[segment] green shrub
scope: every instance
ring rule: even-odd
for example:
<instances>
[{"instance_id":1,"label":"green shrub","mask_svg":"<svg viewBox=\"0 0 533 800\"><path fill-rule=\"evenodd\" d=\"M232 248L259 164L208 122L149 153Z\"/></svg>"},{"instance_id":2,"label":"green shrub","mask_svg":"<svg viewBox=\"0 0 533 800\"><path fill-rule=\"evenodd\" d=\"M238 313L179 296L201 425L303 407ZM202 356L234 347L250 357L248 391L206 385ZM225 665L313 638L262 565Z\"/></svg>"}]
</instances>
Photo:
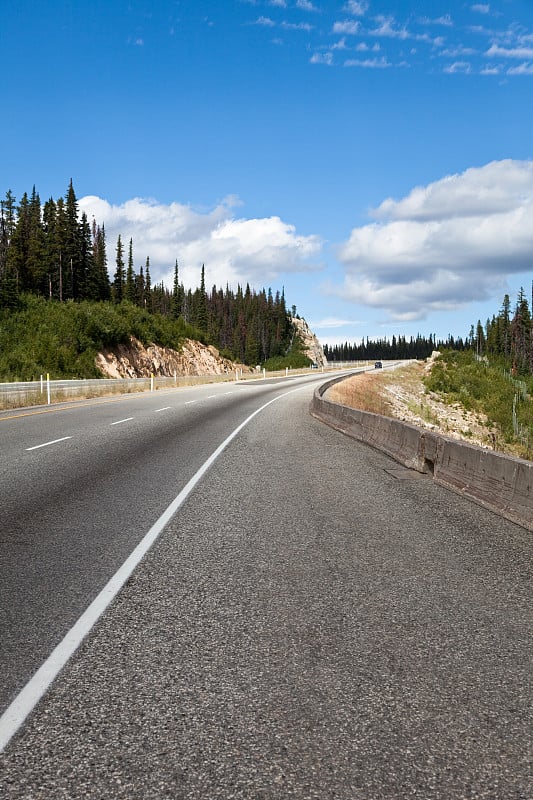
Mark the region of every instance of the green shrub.
<instances>
[{"instance_id":1,"label":"green shrub","mask_svg":"<svg viewBox=\"0 0 533 800\"><path fill-rule=\"evenodd\" d=\"M181 319L175 320L156 315L125 302L117 306L111 303L83 301L79 303L50 301L35 295L21 296L17 308L0 310L0 381L37 380L40 375L48 373L54 378L83 378L102 377L95 365L96 354L103 349L128 343L132 334L145 345L152 343L179 349L185 337L201 340L205 338Z\"/></svg>"},{"instance_id":2,"label":"green shrub","mask_svg":"<svg viewBox=\"0 0 533 800\"><path fill-rule=\"evenodd\" d=\"M432 391L441 396L449 403L459 402L468 410L484 414L492 425L497 427L506 441L511 443L514 439L513 410L514 397L519 391L517 383L510 375L503 362L495 360L492 364L483 359L478 360L472 351L444 351L434 364L430 373L424 381L427 390ZM527 430L533 442L533 401L531 397L533 390L533 380L530 376L526 381L529 395L525 400L520 398L516 405L517 421Z\"/></svg>"}]
</instances>

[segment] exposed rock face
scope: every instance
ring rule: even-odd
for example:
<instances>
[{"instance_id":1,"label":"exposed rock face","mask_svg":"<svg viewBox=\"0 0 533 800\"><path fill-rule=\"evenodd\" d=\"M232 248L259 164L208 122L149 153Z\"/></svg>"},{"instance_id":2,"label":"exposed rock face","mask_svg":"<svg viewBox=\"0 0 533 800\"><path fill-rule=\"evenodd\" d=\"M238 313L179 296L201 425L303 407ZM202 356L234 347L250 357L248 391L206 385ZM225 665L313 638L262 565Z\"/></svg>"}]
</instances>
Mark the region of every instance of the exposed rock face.
<instances>
[{"instance_id":1,"label":"exposed rock face","mask_svg":"<svg viewBox=\"0 0 533 800\"><path fill-rule=\"evenodd\" d=\"M319 368L327 366L327 361L323 349L314 333L309 328L305 320L294 316L293 321L296 328L296 332L300 337L303 344L305 353Z\"/></svg>"},{"instance_id":2,"label":"exposed rock face","mask_svg":"<svg viewBox=\"0 0 533 800\"><path fill-rule=\"evenodd\" d=\"M96 358L96 365L106 377L117 378L161 376L221 374L228 374L234 371L237 366L247 372L249 368L221 357L217 349L212 346L206 346L196 341L187 339L179 351L152 344L145 348L140 341L132 337L129 345L120 345L115 348L102 351Z\"/></svg>"}]
</instances>

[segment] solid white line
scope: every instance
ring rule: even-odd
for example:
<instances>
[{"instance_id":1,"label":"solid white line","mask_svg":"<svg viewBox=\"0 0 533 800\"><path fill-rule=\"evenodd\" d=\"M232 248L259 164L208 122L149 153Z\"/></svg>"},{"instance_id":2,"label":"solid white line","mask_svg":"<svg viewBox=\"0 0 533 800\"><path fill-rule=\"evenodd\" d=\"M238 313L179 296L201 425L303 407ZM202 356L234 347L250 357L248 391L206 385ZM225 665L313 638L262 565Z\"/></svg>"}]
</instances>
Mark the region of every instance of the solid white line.
<instances>
[{"instance_id":1,"label":"solid white line","mask_svg":"<svg viewBox=\"0 0 533 800\"><path fill-rule=\"evenodd\" d=\"M59 442L67 440L72 438L71 436L67 436L59 439L54 440L35 446L27 448L26 447L26 451L30 451L34 450L54 444Z\"/></svg>"},{"instance_id":2,"label":"solid white line","mask_svg":"<svg viewBox=\"0 0 533 800\"><path fill-rule=\"evenodd\" d=\"M4 750L10 740L20 728L73 654L119 592L132 573L160 535L163 529L175 514L204 475L229 444L251 420L272 404L286 396L307 387L303 386L287 391L264 404L243 421L216 449L184 487L151 528L119 569L103 588L94 600L8 707L0 718L0 753Z\"/></svg>"},{"instance_id":3,"label":"solid white line","mask_svg":"<svg viewBox=\"0 0 533 800\"><path fill-rule=\"evenodd\" d=\"M134 419L133 417L129 417L131 418L127 418L111 423L109 424L111 425L117 425L125 422L130 421Z\"/></svg>"},{"instance_id":4,"label":"solid white line","mask_svg":"<svg viewBox=\"0 0 533 800\"><path fill-rule=\"evenodd\" d=\"M170 409L172 407L168 406L170 407L165 407L155 410L154 414L155 413L158 413L163 411L166 410Z\"/></svg>"}]
</instances>

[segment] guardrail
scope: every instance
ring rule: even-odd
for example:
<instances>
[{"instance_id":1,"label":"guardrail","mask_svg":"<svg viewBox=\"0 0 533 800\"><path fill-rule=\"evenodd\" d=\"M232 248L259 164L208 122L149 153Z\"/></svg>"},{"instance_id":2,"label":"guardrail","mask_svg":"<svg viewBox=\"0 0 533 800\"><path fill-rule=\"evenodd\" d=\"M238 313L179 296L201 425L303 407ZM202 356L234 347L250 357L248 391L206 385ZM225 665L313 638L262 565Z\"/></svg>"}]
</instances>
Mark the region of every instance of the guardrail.
<instances>
[{"instance_id":1,"label":"guardrail","mask_svg":"<svg viewBox=\"0 0 533 800\"><path fill-rule=\"evenodd\" d=\"M533 463L452 439L395 419L349 407L327 399L324 395L330 387L346 377L341 376L323 384L315 390L310 410L313 416L349 436L384 452L406 467L431 476L436 483L461 494L533 532Z\"/></svg>"},{"instance_id":2,"label":"guardrail","mask_svg":"<svg viewBox=\"0 0 533 800\"><path fill-rule=\"evenodd\" d=\"M239 369L235 371L221 374L158 376L135 378L113 379L109 378L93 379L52 380L48 376L42 376L38 381L22 382L0 383L0 409L6 409L62 402L72 399L88 398L114 394L150 391L219 382L239 382L311 374L332 370L339 371L339 366L334 367L293 369L289 368L277 371L267 372L263 370L248 372Z\"/></svg>"}]
</instances>

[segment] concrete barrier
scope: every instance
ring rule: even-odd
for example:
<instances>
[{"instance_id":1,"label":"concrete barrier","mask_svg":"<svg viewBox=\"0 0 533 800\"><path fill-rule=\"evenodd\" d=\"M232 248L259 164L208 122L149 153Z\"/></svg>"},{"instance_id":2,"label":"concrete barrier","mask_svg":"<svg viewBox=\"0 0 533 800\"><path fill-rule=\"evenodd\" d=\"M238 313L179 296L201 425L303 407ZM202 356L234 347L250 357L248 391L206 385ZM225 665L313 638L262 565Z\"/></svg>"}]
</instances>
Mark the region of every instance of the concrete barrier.
<instances>
[{"instance_id":1,"label":"concrete barrier","mask_svg":"<svg viewBox=\"0 0 533 800\"><path fill-rule=\"evenodd\" d=\"M326 392L334 384L349 376L343 376L327 382L316 389L311 404L310 411L313 416L349 436L384 452L406 467L431 475L436 483L461 494L533 532L533 463L508 456L444 436L395 419L345 406L327 399Z\"/></svg>"}]
</instances>

